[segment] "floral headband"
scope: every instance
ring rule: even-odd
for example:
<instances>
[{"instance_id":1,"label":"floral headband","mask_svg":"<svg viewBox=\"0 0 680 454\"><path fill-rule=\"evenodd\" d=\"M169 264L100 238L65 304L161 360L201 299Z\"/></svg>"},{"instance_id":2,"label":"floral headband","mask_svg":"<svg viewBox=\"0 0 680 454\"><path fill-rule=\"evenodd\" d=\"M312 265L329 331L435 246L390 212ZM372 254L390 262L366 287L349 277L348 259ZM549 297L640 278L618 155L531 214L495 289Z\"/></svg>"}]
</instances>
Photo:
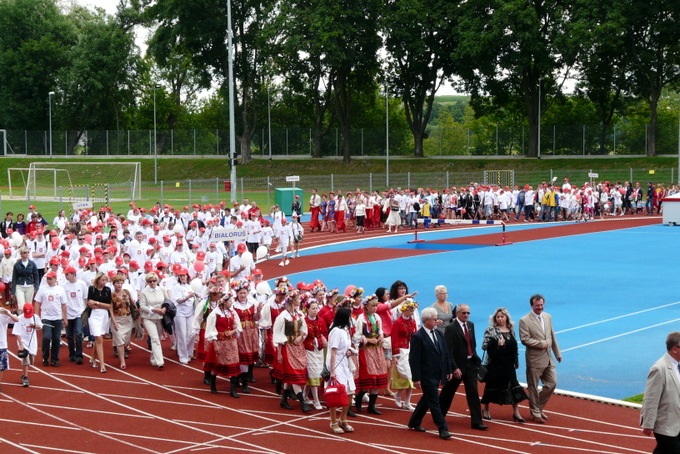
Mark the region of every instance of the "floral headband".
<instances>
[{"instance_id":1,"label":"floral headband","mask_svg":"<svg viewBox=\"0 0 680 454\"><path fill-rule=\"evenodd\" d=\"M407 310L411 308L415 309L419 306L417 302L414 300L409 298L400 306L399 311L404 312Z\"/></svg>"}]
</instances>

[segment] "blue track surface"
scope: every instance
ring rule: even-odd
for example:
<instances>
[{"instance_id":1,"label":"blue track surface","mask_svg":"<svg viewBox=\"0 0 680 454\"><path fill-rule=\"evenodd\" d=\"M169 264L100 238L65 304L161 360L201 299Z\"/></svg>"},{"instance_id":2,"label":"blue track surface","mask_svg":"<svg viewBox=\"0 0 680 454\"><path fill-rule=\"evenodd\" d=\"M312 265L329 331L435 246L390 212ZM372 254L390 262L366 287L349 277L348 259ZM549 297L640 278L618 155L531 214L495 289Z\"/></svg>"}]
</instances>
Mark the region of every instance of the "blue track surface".
<instances>
[{"instance_id":1,"label":"blue track surface","mask_svg":"<svg viewBox=\"0 0 680 454\"><path fill-rule=\"evenodd\" d=\"M680 250L680 229L661 225L650 226L519 243L504 247L471 247L467 245L407 245L413 235L400 235L315 249L306 254L370 247L411 247L447 250L441 253L356 265L326 268L288 276L294 282L322 279L327 286L344 289L350 283L372 292L379 286L389 287L396 279L404 280L411 290L420 292L416 298L423 308L433 303L435 284L447 285L451 302L470 304L472 311L471 318L477 325L480 336L489 321L489 317L498 306L507 307L515 322L529 311L529 297L536 292L546 297L546 311L552 314L564 360L558 366L559 389L615 398L625 398L643 391L648 369L665 351L665 337L669 332L680 329L680 296L677 287L680 264L677 258ZM424 239L439 239L500 232L500 227L493 228L434 232L420 237ZM523 355L521 351L518 378L525 380ZM541 228L532 225L511 228Z\"/></svg>"}]
</instances>

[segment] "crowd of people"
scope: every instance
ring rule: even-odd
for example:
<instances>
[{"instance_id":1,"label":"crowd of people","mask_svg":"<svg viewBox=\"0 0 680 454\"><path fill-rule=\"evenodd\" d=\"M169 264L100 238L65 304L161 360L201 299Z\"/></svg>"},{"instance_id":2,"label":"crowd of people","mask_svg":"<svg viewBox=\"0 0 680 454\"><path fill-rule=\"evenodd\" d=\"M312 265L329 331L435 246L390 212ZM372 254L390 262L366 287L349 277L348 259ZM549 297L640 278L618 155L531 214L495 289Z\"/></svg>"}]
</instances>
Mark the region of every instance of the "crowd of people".
<instances>
[{"instance_id":1,"label":"crowd of people","mask_svg":"<svg viewBox=\"0 0 680 454\"><path fill-rule=\"evenodd\" d=\"M573 186L566 177L561 185L544 181L535 187L531 185L518 186L482 185L474 182L464 187L452 187L441 190L428 188L408 189L393 189L381 193L358 190L344 194L319 194L314 189L309 200L309 209L311 214L310 231L332 232L344 232L349 228L354 228L359 235L369 229L387 228L387 232L395 233L400 228L415 228L420 218L426 228L437 225L437 219L496 219L504 221L519 221L521 217L525 222L540 221L586 221L607 216L662 213L662 198L678 193L678 186L672 185L667 189L661 184L647 183L646 189L640 183L603 181L592 186L588 182ZM291 211L296 210L294 203Z\"/></svg>"},{"instance_id":2,"label":"crowd of people","mask_svg":"<svg viewBox=\"0 0 680 454\"><path fill-rule=\"evenodd\" d=\"M180 364L200 363L203 371L202 382L214 393L220 392L220 376L229 379L229 393L234 399L250 393L254 367L268 367L283 410L299 406L304 413L323 409L323 389L329 382L343 387L347 398L330 409L330 430L337 434L354 431L348 419L357 413L382 414L378 401L381 395L393 398L394 407L419 412L412 401L412 392L419 384L412 373L417 356L409 355L415 334L432 317L448 347L458 352L451 328L470 316L468 306L449 303L445 286L436 287L433 305L419 317L415 292L409 292L406 282L398 281L367 296L362 288L329 289L320 281L292 284L286 277L277 279L272 287L247 254L263 246L258 239L246 236L243 241L211 243L206 237L206 229L222 224L227 211L222 207L193 207L175 217L169 208L153 207L147 215L133 203L126 216L114 216L106 206L97 212L86 209L61 223L62 212L47 231L41 225L20 235L7 212L0 244L3 306L0 321L0 370L8 369L7 325L12 325L22 363L21 385L30 387L28 373L40 351L43 367L60 367L61 338L65 335L69 361L81 366L88 355L90 365L103 374L116 356L120 369L127 369L132 339L147 341L150 366L163 371L169 352L163 349L167 338ZM489 349L488 365L503 365L503 373L490 373L489 390L482 403L517 403L523 393L514 374L513 362L497 353L508 350L516 361L517 345L507 311L504 325L494 318L498 330L486 333L483 347ZM474 376L465 361L452 369L453 377L444 387L440 412L445 416L459 382ZM230 219L235 227L255 223L266 226L255 203L241 216L242 207L234 207ZM476 412L472 427L484 430L481 412ZM465 347L477 367L476 342ZM287 224L274 208L274 223ZM481 405L476 392L467 399ZM111 337L112 351L105 347L105 338ZM522 421L515 408L515 421ZM454 365L457 353L449 356Z\"/></svg>"},{"instance_id":3,"label":"crowd of people","mask_svg":"<svg viewBox=\"0 0 680 454\"><path fill-rule=\"evenodd\" d=\"M181 212L159 204L147 211L132 203L126 215L114 215L109 207L79 211L69 218L61 211L49 228L33 206L29 207L30 223L22 228L9 212L0 226L0 297L0 374L9 367L8 328L11 324L22 365L21 386L30 387L28 375L40 348L42 367L59 367L62 334L66 337L69 361L82 365L88 350L91 366L104 374L111 355L126 369L131 340L147 340L150 367L164 370L168 338L180 364L201 363L203 384L218 394L221 376L229 379L229 393L234 399L251 393L255 367L268 368L283 410L299 406L303 413L322 409L323 387L341 385L348 398L330 408L330 430L336 434L355 431L347 419L363 411L380 416L379 396L392 398L394 407L413 411L408 427L420 433L423 417L429 409L442 439L450 438L446 416L460 382L464 384L473 429L488 430L484 422L492 419L490 404L511 405L513 421L524 423L517 404L528 398L533 422L545 423L549 416L543 411L556 385L555 362L562 359L542 295L530 297L531 312L520 319L518 337L510 313L504 308L496 309L483 335L480 359L469 305L449 303L446 286L435 287L432 304L421 310L405 282L397 281L370 294L351 284L342 291L328 288L320 281L293 284L284 277L269 285L251 257L266 246L266 259L275 246L282 255L282 267L297 256L297 248L288 256L289 243L301 242L300 206L294 208L290 225L277 205L271 210L272 227L254 202L234 206L185 206ZM360 192L349 197L358 228L372 228L399 214L396 228L414 222L414 204L418 202L420 215L436 213L435 205L445 206L440 216L502 216L513 207L512 201L487 208L486 199L496 193L502 201L505 190L481 187L473 189L484 209L459 208L461 201L473 188L440 192L424 190L420 194L392 191L371 209L365 208L380 197ZM313 192L311 230L346 229L342 215L329 228L328 213L329 199ZM246 228L244 240L211 243L209 230L216 227ZM515 216L528 212L529 200L539 200L530 186L517 191ZM526 346L527 392L517 383L518 344ZM619 207L613 195L614 205L599 208L611 213L626 214L641 201ZM541 194L579 194L580 190L546 185ZM480 399L476 384L485 368L485 389ZM341 195L332 210L350 210ZM422 389L420 401L412 403L412 391ZM107 354L104 339L111 336L113 349ZM624 194L613 186L602 194ZM652 202L649 213L662 208ZM554 216L566 216L564 211L554 210ZM402 211L402 200L410 200ZM551 195L546 206L553 207Z\"/></svg>"}]
</instances>

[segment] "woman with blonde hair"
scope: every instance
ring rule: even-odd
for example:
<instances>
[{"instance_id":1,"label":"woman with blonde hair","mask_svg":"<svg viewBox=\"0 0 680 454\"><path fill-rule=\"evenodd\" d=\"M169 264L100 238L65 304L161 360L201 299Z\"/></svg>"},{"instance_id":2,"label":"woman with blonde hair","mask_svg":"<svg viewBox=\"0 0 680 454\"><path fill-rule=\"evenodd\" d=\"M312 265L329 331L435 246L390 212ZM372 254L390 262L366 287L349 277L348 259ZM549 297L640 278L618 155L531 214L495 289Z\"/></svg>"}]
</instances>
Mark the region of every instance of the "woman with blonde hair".
<instances>
[{"instance_id":1,"label":"woman with blonde hair","mask_svg":"<svg viewBox=\"0 0 680 454\"><path fill-rule=\"evenodd\" d=\"M113 329L112 334L113 346L117 350L120 363L120 369L125 370L126 368L125 355L125 346L129 343L133 326L132 311L132 305L136 304L133 300L128 290L123 288L123 284L125 279L121 274L117 274L110 280L113 284L113 292L111 293L112 315L112 321Z\"/></svg>"},{"instance_id":2,"label":"woman with blonde hair","mask_svg":"<svg viewBox=\"0 0 680 454\"><path fill-rule=\"evenodd\" d=\"M162 307L164 302L167 297L165 290L159 286L159 277L155 272L151 272L146 275L145 280L147 285L142 291L140 295L140 311L144 327L148 334L151 341L151 351L150 364L162 371L164 367L164 359L160 340L163 332L162 320L167 308Z\"/></svg>"},{"instance_id":3,"label":"woman with blonde hair","mask_svg":"<svg viewBox=\"0 0 680 454\"><path fill-rule=\"evenodd\" d=\"M513 420L520 423L525 422L518 411L518 402L527 399L525 392L518 382L516 375L516 370L519 366L518 355L518 344L514 332L514 326L507 308L499 307L490 318L490 325L485 331L482 347L487 353L486 363L487 367L487 372L484 392L481 401L483 405L483 418L490 421L489 403L513 406Z\"/></svg>"},{"instance_id":4,"label":"woman with blonde hair","mask_svg":"<svg viewBox=\"0 0 680 454\"><path fill-rule=\"evenodd\" d=\"M87 305L91 312L88 318L88 325L90 333L95 339L94 352L90 361L93 367L99 367L102 373L106 372L104 359L103 336L109 332L110 318L112 318L112 300L111 289L106 285L109 279L105 273L99 271L93 280L93 284L88 288Z\"/></svg>"}]
</instances>

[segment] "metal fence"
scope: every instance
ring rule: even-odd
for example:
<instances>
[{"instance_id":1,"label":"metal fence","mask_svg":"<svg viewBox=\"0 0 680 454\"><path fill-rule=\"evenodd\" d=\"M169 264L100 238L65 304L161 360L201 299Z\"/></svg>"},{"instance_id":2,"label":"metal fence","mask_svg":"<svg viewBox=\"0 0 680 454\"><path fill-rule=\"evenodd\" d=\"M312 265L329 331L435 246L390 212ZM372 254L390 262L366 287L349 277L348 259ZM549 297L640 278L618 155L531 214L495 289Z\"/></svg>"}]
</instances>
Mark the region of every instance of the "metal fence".
<instances>
[{"instance_id":1,"label":"metal fence","mask_svg":"<svg viewBox=\"0 0 680 454\"><path fill-rule=\"evenodd\" d=\"M25 131L7 130L6 134L7 142L7 154L41 156L102 156L111 155L154 156L154 131L52 131L51 139L48 131ZM645 154L647 142L647 128L643 125L623 122L604 130L598 125L559 125L543 124L541 131L541 154L581 156ZM429 127L424 144L424 154L430 156L454 156L459 155L482 156L525 156L528 150L528 126L508 127L497 125L478 126L467 128L459 123ZM229 134L227 129L211 130L157 130L156 141L159 155L229 155ZM251 140L251 153L256 156L289 155L309 156L313 153L314 133L310 128L293 127L289 128L272 128L270 137L267 127L256 131ZM350 148L353 156L386 156L386 132L384 128L356 128L351 131ZM679 122L667 120L659 123L656 142L658 154L678 153ZM389 154L397 156L413 155L413 139L408 129L390 129L389 134ZM343 138L338 128L328 130L321 142L321 156L342 156Z\"/></svg>"},{"instance_id":2,"label":"metal fence","mask_svg":"<svg viewBox=\"0 0 680 454\"><path fill-rule=\"evenodd\" d=\"M586 181L592 185L605 181L620 182L628 181L645 185L647 181L668 184L675 182L677 178L677 172L675 168L655 169L630 169L625 170L579 169L552 169L544 171L512 171L502 170L494 171L458 172L454 171L392 174L388 176L383 173L353 174L335 174L308 176L300 176L300 180L294 184L287 182L285 176L254 178L238 178L235 190L239 201L245 198L254 199L269 206L273 203L275 189L282 188L298 187L308 192L315 188L321 193L333 192L338 193L353 192L358 189L372 191L381 191L391 188L429 188L441 190L446 188L467 186L474 182L482 184L506 184L510 186L530 184L534 186L543 182L549 182L554 179L560 183L567 177L573 185L583 185ZM216 203L229 200L231 193L227 191L228 181L223 178L176 181L161 181L156 185L143 183L142 198L171 204ZM112 189L112 197L116 197L116 190ZM498 179L493 175L498 172ZM589 174L598 176L591 178Z\"/></svg>"}]
</instances>

